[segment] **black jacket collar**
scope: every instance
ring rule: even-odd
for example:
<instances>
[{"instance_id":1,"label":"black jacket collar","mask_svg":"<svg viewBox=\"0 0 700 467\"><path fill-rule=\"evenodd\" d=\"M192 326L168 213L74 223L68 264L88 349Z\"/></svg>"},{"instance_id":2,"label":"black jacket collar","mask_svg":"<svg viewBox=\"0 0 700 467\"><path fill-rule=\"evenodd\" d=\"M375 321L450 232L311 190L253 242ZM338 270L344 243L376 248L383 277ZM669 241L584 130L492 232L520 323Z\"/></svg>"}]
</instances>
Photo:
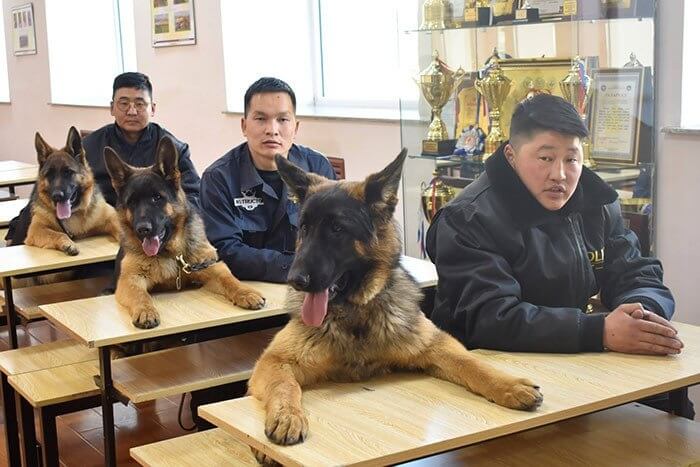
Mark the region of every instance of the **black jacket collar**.
<instances>
[{"instance_id":1,"label":"black jacket collar","mask_svg":"<svg viewBox=\"0 0 700 467\"><path fill-rule=\"evenodd\" d=\"M485 163L486 172L491 185L497 194L504 199L511 212L512 217L523 224L534 225L574 212L581 212L602 207L613 202L617 199L617 192L612 188L590 169L584 167L577 187L573 195L563 208L558 211L550 211L544 208L531 194L507 161L504 152L505 142Z\"/></svg>"}]
</instances>

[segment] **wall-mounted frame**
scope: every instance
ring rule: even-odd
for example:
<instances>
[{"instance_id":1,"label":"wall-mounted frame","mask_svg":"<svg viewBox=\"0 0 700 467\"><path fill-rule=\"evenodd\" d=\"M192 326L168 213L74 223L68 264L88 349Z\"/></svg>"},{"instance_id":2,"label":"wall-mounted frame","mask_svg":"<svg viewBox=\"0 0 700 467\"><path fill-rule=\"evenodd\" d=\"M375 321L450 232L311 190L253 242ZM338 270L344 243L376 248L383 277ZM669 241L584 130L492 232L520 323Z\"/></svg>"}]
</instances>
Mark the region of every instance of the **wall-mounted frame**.
<instances>
[{"instance_id":1,"label":"wall-mounted frame","mask_svg":"<svg viewBox=\"0 0 700 467\"><path fill-rule=\"evenodd\" d=\"M539 16L543 21L552 20L561 20L564 16L564 0L528 0L529 7L537 8L539 12ZM524 5L524 2L520 3Z\"/></svg>"},{"instance_id":2,"label":"wall-mounted frame","mask_svg":"<svg viewBox=\"0 0 700 467\"><path fill-rule=\"evenodd\" d=\"M642 131L642 110L645 86L644 79L645 75L643 66L634 68L614 68L594 69L591 74L594 88L591 100L590 123L591 154L596 162L622 165L635 166L639 162L640 144L640 138Z\"/></svg>"},{"instance_id":3,"label":"wall-mounted frame","mask_svg":"<svg viewBox=\"0 0 700 467\"><path fill-rule=\"evenodd\" d=\"M158 47L182 45L191 45L196 43L195 17L194 14L194 0L150 0L151 4L151 29L153 46Z\"/></svg>"},{"instance_id":4,"label":"wall-mounted frame","mask_svg":"<svg viewBox=\"0 0 700 467\"><path fill-rule=\"evenodd\" d=\"M35 22L32 3L27 3L11 8L11 22L13 34L13 52L15 56L35 54L37 53L36 47Z\"/></svg>"}]
</instances>

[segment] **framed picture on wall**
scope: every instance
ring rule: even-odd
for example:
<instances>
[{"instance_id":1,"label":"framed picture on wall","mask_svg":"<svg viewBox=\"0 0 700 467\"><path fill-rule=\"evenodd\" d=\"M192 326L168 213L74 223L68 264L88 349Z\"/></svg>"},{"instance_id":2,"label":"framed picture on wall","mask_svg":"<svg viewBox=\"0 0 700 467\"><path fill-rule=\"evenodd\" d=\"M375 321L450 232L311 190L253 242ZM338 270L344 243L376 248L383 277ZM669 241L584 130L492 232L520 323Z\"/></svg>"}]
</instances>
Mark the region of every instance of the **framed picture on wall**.
<instances>
[{"instance_id":1,"label":"framed picture on wall","mask_svg":"<svg viewBox=\"0 0 700 467\"><path fill-rule=\"evenodd\" d=\"M22 4L11 9L11 22L13 34L13 51L15 56L24 55L36 54L35 26L32 3Z\"/></svg>"},{"instance_id":2,"label":"framed picture on wall","mask_svg":"<svg viewBox=\"0 0 700 467\"><path fill-rule=\"evenodd\" d=\"M196 43L195 19L194 14L194 0L149 0L151 3L151 22L153 46L157 47L181 45L191 45Z\"/></svg>"}]
</instances>

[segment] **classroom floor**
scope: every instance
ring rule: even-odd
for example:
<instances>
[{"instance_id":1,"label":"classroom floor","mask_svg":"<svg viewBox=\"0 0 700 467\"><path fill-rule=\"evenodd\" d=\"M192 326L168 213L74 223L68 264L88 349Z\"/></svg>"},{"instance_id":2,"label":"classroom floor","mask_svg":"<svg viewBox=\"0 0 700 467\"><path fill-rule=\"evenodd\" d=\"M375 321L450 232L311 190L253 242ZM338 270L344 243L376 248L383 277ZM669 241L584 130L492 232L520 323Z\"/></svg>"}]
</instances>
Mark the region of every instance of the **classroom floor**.
<instances>
[{"instance_id":1,"label":"classroom floor","mask_svg":"<svg viewBox=\"0 0 700 467\"><path fill-rule=\"evenodd\" d=\"M117 446L117 461L120 466L139 466L129 455L129 448L179 436L187 433L178 426L178 408L181 397L172 397L143 404L125 406L120 403L114 405ZM60 459L60 465L64 467L95 467L104 465L101 408L98 407L58 417L57 425ZM22 326L18 327L18 341L20 346L49 342L68 337L54 328L48 321L39 321L29 324L27 333ZM0 466L8 465L5 447L4 420L0 411ZM189 407L189 398L186 398L183 410L183 424L188 427L192 425ZM8 333L4 329L0 334L0 351L9 349Z\"/></svg>"}]
</instances>

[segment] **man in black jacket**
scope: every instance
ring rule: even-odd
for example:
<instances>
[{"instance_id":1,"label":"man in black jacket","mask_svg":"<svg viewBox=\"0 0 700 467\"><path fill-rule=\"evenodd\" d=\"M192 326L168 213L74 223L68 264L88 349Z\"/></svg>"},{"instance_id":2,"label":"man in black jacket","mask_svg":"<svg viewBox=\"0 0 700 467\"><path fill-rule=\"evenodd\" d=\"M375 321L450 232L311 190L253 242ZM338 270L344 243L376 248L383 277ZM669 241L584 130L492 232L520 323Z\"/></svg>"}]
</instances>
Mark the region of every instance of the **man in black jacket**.
<instances>
[{"instance_id":1,"label":"man in black jacket","mask_svg":"<svg viewBox=\"0 0 700 467\"><path fill-rule=\"evenodd\" d=\"M581 141L588 133L576 110L562 98L542 93L519 104L514 111L510 129L511 139L486 161L486 171L435 217L427 234L427 248L439 277L432 320L470 348L487 348L513 351L570 352L612 351L663 355L680 353L683 345L670 321L674 311L674 300L668 288L664 286L662 266L657 259L641 256L637 237L624 226L616 192L593 172L583 166ZM589 298L597 294L609 312L596 314L586 313Z\"/></svg>"}]
</instances>

